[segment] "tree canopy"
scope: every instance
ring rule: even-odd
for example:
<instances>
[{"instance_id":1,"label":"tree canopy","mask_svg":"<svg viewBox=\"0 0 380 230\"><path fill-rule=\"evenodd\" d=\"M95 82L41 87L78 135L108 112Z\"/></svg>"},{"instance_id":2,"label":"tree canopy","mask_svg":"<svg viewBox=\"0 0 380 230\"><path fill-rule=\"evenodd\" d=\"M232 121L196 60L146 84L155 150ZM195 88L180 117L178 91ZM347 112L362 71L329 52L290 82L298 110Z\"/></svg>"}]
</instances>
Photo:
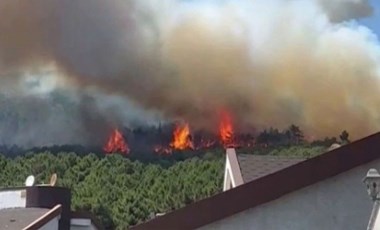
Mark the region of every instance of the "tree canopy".
<instances>
[{"instance_id":1,"label":"tree canopy","mask_svg":"<svg viewBox=\"0 0 380 230\"><path fill-rule=\"evenodd\" d=\"M198 151L188 151L174 152L171 156L150 155L133 152L127 156L116 154L107 155L90 153L86 153L84 149L78 148L79 152L59 151L60 147L54 147L54 152L46 151L50 148L33 149L36 151L20 154L14 154L18 148L14 148L12 154L6 153L0 155L0 187L22 186L27 176L33 174L36 178L38 183L47 183L54 172L58 175L57 186L62 186L70 188L72 192L72 209L89 211L97 215L107 229L124 229L147 220L152 214L166 212L179 208L196 201L213 195L222 191L222 186L225 157L223 149L217 149ZM327 138L311 142L305 140L302 131L294 125L283 131L275 129L264 130L256 139L257 143L254 147L238 150L248 154L262 154L311 157L323 153L332 143L339 142L336 138ZM348 143L348 133L344 130L339 137L342 144ZM66 150L71 148L62 148Z\"/></svg>"},{"instance_id":2,"label":"tree canopy","mask_svg":"<svg viewBox=\"0 0 380 230\"><path fill-rule=\"evenodd\" d=\"M72 210L86 210L92 212L98 216L107 229L124 229L147 219L153 213L165 212L182 207L197 200L205 198L221 191L224 161L222 158L201 159L196 157L167 166L151 163L142 163L138 161L133 161L118 154L101 157L94 154L79 156L74 153L63 153L53 154L45 152L34 154L30 154L12 159L0 155L0 164L1 168L0 183L1 187L16 186L21 186L29 174L33 174L39 183L47 183L52 173L57 173L58 177L57 186L64 186L72 189Z\"/></svg>"}]
</instances>

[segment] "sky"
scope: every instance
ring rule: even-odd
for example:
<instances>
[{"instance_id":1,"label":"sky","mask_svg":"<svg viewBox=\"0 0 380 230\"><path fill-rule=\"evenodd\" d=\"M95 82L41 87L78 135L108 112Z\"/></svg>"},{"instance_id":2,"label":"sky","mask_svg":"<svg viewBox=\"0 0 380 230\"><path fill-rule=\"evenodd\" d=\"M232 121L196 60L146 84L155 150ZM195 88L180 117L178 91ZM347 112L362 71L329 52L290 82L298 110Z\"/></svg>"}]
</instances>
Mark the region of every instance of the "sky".
<instances>
[{"instance_id":1,"label":"sky","mask_svg":"<svg viewBox=\"0 0 380 230\"><path fill-rule=\"evenodd\" d=\"M374 8L374 13L371 17L359 20L361 23L367 26L376 33L379 38L380 38L380 1L378 0L370 0L371 4Z\"/></svg>"}]
</instances>

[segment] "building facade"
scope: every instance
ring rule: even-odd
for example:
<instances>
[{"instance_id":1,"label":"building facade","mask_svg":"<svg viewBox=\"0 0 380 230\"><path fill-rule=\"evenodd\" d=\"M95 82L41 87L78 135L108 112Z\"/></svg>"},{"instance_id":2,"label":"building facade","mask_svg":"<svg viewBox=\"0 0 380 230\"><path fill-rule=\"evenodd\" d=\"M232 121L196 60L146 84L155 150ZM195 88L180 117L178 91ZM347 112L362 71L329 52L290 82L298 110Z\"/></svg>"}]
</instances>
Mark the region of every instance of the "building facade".
<instances>
[{"instance_id":1,"label":"building facade","mask_svg":"<svg viewBox=\"0 0 380 230\"><path fill-rule=\"evenodd\" d=\"M243 167L243 159L248 160L247 155L242 158L237 155L234 149L228 149L226 153L226 160L225 179L222 192L206 199L198 201L187 206L133 227L133 230L163 229L236 230L257 229L262 230L325 230L340 229L351 230L366 229L373 213L374 229L380 229L379 206L377 207L368 195L366 185L362 182L370 168L380 169L380 132L349 144L329 149L324 154L308 159L293 159L289 160L260 157L250 157L260 162L245 162Z\"/></svg>"}]
</instances>

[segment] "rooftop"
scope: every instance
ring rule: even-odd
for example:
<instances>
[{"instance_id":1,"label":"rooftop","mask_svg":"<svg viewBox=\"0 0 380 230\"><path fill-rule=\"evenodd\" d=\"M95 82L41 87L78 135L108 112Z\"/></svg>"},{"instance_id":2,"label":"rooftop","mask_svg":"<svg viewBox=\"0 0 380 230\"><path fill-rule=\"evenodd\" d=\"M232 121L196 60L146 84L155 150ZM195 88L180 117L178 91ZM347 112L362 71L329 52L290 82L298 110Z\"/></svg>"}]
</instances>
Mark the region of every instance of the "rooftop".
<instances>
[{"instance_id":1,"label":"rooftop","mask_svg":"<svg viewBox=\"0 0 380 230\"><path fill-rule=\"evenodd\" d=\"M237 154L238 161L239 165L242 175L244 183L246 183L273 173L288 167L296 164L302 161L306 160L306 158L296 157L281 156L259 155L241 154Z\"/></svg>"},{"instance_id":2,"label":"rooftop","mask_svg":"<svg viewBox=\"0 0 380 230\"><path fill-rule=\"evenodd\" d=\"M9 230L22 229L26 227L37 219L44 215L48 212L50 211L50 209L40 208L9 208L7 209L0 209L0 229L5 230Z\"/></svg>"},{"instance_id":3,"label":"rooftop","mask_svg":"<svg viewBox=\"0 0 380 230\"><path fill-rule=\"evenodd\" d=\"M132 230L153 229L195 229L223 219L243 211L277 199L282 196L316 183L335 176L359 166L380 158L378 150L380 146L380 132L335 149L328 152L292 165L276 171L272 173L247 182L240 186L196 202L162 216L149 220L145 223L139 224L131 228ZM276 185L276 189L272 188Z\"/></svg>"},{"instance_id":4,"label":"rooftop","mask_svg":"<svg viewBox=\"0 0 380 230\"><path fill-rule=\"evenodd\" d=\"M71 192L69 188L45 185L35 185L27 187L5 188L0 188L0 230L10 230L31 229L29 230L39 229L55 218L59 219L58 223L59 229L68 229L71 225L75 228L81 228L93 226L92 229L104 229L103 227L94 215L85 211L70 211L71 201ZM56 222L51 222L52 224L56 224Z\"/></svg>"}]
</instances>

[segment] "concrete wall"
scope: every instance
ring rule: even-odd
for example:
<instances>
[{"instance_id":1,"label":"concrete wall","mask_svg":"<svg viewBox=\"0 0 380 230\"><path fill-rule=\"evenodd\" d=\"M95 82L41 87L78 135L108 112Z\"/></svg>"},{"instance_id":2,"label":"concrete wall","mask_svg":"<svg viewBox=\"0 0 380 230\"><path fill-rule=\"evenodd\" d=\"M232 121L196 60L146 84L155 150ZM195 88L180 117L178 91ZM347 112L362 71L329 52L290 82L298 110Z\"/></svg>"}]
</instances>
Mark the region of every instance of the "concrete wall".
<instances>
[{"instance_id":1,"label":"concrete wall","mask_svg":"<svg viewBox=\"0 0 380 230\"><path fill-rule=\"evenodd\" d=\"M25 207L26 203L25 190L23 189L16 189L14 190L0 190L0 209L11 208L21 207Z\"/></svg>"},{"instance_id":2,"label":"concrete wall","mask_svg":"<svg viewBox=\"0 0 380 230\"><path fill-rule=\"evenodd\" d=\"M353 230L366 229L372 209L372 202L367 194L365 186L362 181L369 168L373 168L380 169L380 161L378 160L365 165L358 167L346 172L318 183L284 196L278 199L262 205L234 215L222 220L200 228L199 230L225 230L229 229L238 230L248 230L252 229L259 230L329 230L338 229ZM276 184L274 184L272 189L276 189Z\"/></svg>"}]
</instances>

